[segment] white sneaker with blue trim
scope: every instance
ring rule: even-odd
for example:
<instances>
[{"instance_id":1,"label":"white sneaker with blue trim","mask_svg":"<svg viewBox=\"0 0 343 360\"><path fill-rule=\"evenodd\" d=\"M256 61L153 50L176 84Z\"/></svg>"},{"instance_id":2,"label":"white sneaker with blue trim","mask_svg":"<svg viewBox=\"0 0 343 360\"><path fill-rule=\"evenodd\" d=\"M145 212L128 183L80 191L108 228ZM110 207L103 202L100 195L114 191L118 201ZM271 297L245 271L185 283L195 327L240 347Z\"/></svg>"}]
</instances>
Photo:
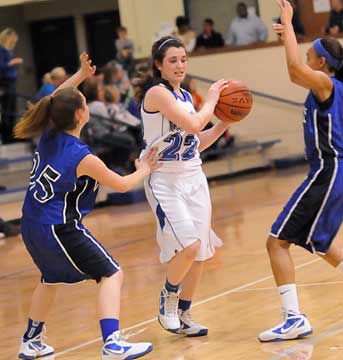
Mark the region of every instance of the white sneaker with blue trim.
<instances>
[{"instance_id":1,"label":"white sneaker with blue trim","mask_svg":"<svg viewBox=\"0 0 343 360\"><path fill-rule=\"evenodd\" d=\"M129 336L123 335L120 331L116 331L108 337L106 341L103 346L103 359L110 360L126 360L135 359L140 357L152 351L153 347L151 343L140 342L136 343L129 343L125 341Z\"/></svg>"},{"instance_id":2,"label":"white sneaker with blue trim","mask_svg":"<svg viewBox=\"0 0 343 360\"><path fill-rule=\"evenodd\" d=\"M289 340L298 339L303 338L313 333L311 326L305 314L299 314L289 311L284 314L284 321L276 326L268 330L261 333L258 338L262 342L273 342Z\"/></svg>"},{"instance_id":3,"label":"white sneaker with blue trim","mask_svg":"<svg viewBox=\"0 0 343 360\"><path fill-rule=\"evenodd\" d=\"M180 309L178 310L178 314L180 321L181 325L178 331L176 332L179 334L183 334L189 337L193 337L204 336L208 334L208 328L195 322L192 318L190 310L183 311Z\"/></svg>"},{"instance_id":4,"label":"white sneaker with blue trim","mask_svg":"<svg viewBox=\"0 0 343 360\"><path fill-rule=\"evenodd\" d=\"M46 339L45 332L45 328L44 326L42 332L35 337L31 339L27 340L22 339L18 355L19 358L23 359L32 360L43 356L50 355L54 353L54 348L44 343Z\"/></svg>"},{"instance_id":5,"label":"white sneaker with blue trim","mask_svg":"<svg viewBox=\"0 0 343 360\"><path fill-rule=\"evenodd\" d=\"M178 313L179 293L172 292L168 292L164 286L160 296L160 307L158 316L158 320L161 326L166 330L171 332L176 333L180 326L180 322L179 318Z\"/></svg>"}]
</instances>

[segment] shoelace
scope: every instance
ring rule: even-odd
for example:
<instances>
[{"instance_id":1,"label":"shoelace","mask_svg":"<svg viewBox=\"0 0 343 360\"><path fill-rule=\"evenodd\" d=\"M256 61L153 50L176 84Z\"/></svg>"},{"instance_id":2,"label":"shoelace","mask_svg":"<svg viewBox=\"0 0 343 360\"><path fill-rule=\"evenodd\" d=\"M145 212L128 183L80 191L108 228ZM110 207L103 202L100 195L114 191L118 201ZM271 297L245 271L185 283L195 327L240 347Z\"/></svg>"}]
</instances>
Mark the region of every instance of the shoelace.
<instances>
[{"instance_id":1,"label":"shoelace","mask_svg":"<svg viewBox=\"0 0 343 360\"><path fill-rule=\"evenodd\" d=\"M184 311L182 315L183 315L184 318L185 316L186 324L189 325L198 325L192 318L191 312L189 311Z\"/></svg>"},{"instance_id":2,"label":"shoelace","mask_svg":"<svg viewBox=\"0 0 343 360\"><path fill-rule=\"evenodd\" d=\"M143 332L147 329L145 328L141 329L139 331L126 333L126 332L122 330L116 332L112 335L113 337L113 341L111 342L121 342L126 343L126 340Z\"/></svg>"},{"instance_id":3,"label":"shoelace","mask_svg":"<svg viewBox=\"0 0 343 360\"><path fill-rule=\"evenodd\" d=\"M161 295L166 299L165 303L166 309L166 316L178 317L177 316L179 315L177 313L178 307L179 293L176 293L170 292L166 294Z\"/></svg>"},{"instance_id":4,"label":"shoelace","mask_svg":"<svg viewBox=\"0 0 343 360\"><path fill-rule=\"evenodd\" d=\"M45 327L43 327L43 330L35 337L27 341L33 343L39 342L41 348L44 348L45 344L45 342L47 339ZM37 344L36 344L37 346L39 345Z\"/></svg>"}]
</instances>

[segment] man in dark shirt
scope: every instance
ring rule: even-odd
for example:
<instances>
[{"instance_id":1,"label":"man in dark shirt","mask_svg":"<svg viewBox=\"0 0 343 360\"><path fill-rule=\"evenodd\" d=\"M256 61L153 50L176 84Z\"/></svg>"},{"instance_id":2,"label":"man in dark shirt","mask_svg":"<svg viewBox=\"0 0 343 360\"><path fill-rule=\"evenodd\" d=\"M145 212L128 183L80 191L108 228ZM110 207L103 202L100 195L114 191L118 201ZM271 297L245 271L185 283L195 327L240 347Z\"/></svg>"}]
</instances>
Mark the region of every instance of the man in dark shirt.
<instances>
[{"instance_id":1,"label":"man in dark shirt","mask_svg":"<svg viewBox=\"0 0 343 360\"><path fill-rule=\"evenodd\" d=\"M328 33L332 35L335 35L341 32L343 32L343 1L341 0L331 0L331 9L330 14L329 23L326 29L326 33Z\"/></svg>"},{"instance_id":2,"label":"man in dark shirt","mask_svg":"<svg viewBox=\"0 0 343 360\"><path fill-rule=\"evenodd\" d=\"M199 35L198 36L196 42L196 48L201 48L199 47L207 48L211 48L220 47L224 45L224 41L222 35L214 30L214 22L211 18L207 18L204 20L203 27L203 32Z\"/></svg>"}]
</instances>

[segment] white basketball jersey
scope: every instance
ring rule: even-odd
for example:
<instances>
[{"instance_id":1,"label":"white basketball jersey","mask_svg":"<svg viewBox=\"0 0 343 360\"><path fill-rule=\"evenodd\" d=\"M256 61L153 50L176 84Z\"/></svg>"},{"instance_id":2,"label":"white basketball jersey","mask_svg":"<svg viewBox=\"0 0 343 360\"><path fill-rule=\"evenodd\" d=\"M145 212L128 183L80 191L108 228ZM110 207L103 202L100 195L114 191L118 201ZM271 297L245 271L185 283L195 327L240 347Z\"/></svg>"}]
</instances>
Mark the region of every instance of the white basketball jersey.
<instances>
[{"instance_id":1,"label":"white basketball jersey","mask_svg":"<svg viewBox=\"0 0 343 360\"><path fill-rule=\"evenodd\" d=\"M202 163L198 149L199 145L199 139L197 135L190 134L178 127L159 112L151 112L144 110L144 100L141 107L141 112L143 127L143 137L146 147L142 152L141 156L150 148L154 146L158 148L163 166L156 171L161 172L179 172L200 167ZM172 92L177 101L177 105L181 107L191 114L196 112L193 105L191 95L186 91L181 89L184 99L179 96L173 91ZM161 84L160 86L165 86Z\"/></svg>"}]
</instances>

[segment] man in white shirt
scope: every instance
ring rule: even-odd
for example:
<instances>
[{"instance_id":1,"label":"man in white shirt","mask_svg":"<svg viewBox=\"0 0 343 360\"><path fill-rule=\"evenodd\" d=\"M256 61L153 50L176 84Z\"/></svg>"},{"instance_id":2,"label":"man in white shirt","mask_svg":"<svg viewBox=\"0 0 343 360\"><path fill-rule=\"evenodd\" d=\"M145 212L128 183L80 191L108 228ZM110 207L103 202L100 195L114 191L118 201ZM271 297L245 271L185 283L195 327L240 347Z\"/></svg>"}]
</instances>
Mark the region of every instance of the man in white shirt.
<instances>
[{"instance_id":1,"label":"man in white shirt","mask_svg":"<svg viewBox=\"0 0 343 360\"><path fill-rule=\"evenodd\" d=\"M247 6L243 1L237 4L236 12L237 10L237 16L232 22L229 29L226 39L226 44L235 46L246 45L266 41L268 36L268 31L266 26L258 16L249 14L248 11Z\"/></svg>"}]
</instances>

